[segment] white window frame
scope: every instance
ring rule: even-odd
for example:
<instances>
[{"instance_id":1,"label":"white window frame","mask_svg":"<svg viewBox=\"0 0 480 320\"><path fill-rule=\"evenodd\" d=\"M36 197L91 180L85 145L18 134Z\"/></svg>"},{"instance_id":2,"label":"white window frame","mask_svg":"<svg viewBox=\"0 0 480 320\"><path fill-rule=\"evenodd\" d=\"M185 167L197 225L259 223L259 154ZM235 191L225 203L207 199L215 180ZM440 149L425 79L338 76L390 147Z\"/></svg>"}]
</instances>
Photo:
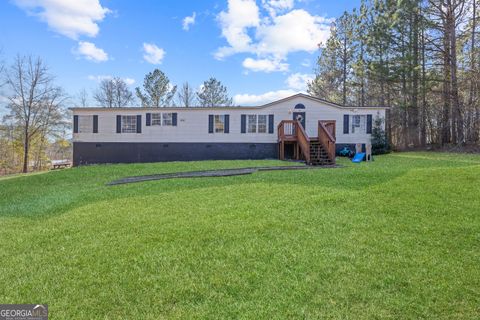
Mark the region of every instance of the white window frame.
<instances>
[{"instance_id":1,"label":"white window frame","mask_svg":"<svg viewBox=\"0 0 480 320\"><path fill-rule=\"evenodd\" d=\"M162 126L173 126L173 113L162 113Z\"/></svg>"},{"instance_id":2,"label":"white window frame","mask_svg":"<svg viewBox=\"0 0 480 320\"><path fill-rule=\"evenodd\" d=\"M122 115L121 118L121 133L137 133L137 116L135 115Z\"/></svg>"},{"instance_id":3,"label":"white window frame","mask_svg":"<svg viewBox=\"0 0 480 320\"><path fill-rule=\"evenodd\" d=\"M366 133L366 120L367 116L365 115L352 115L350 121L351 119L351 133L367 134Z\"/></svg>"},{"instance_id":4,"label":"white window frame","mask_svg":"<svg viewBox=\"0 0 480 320\"><path fill-rule=\"evenodd\" d=\"M257 133L257 115L255 114L248 114L247 117L247 133Z\"/></svg>"},{"instance_id":5,"label":"white window frame","mask_svg":"<svg viewBox=\"0 0 480 320\"><path fill-rule=\"evenodd\" d=\"M161 126L162 122L162 114L160 113L151 113L150 125L153 126Z\"/></svg>"},{"instance_id":6,"label":"white window frame","mask_svg":"<svg viewBox=\"0 0 480 320\"><path fill-rule=\"evenodd\" d=\"M93 133L93 115L79 115L78 118L78 133Z\"/></svg>"},{"instance_id":7,"label":"white window frame","mask_svg":"<svg viewBox=\"0 0 480 320\"><path fill-rule=\"evenodd\" d=\"M268 117L269 116L261 114L263 115L257 115L257 133L267 133L268 131ZM261 119L261 117L265 119L265 122L261 124L260 117ZM263 127L264 125L264 130L261 130L261 126Z\"/></svg>"},{"instance_id":8,"label":"white window frame","mask_svg":"<svg viewBox=\"0 0 480 320\"><path fill-rule=\"evenodd\" d=\"M214 115L214 121L213 126L214 124L213 132L216 133L225 133L225 115ZM219 126L216 125L218 124Z\"/></svg>"},{"instance_id":9,"label":"white window frame","mask_svg":"<svg viewBox=\"0 0 480 320\"><path fill-rule=\"evenodd\" d=\"M161 112L163 113L151 113L151 118L150 125L153 126L173 126L173 113L165 113Z\"/></svg>"},{"instance_id":10,"label":"white window frame","mask_svg":"<svg viewBox=\"0 0 480 320\"><path fill-rule=\"evenodd\" d=\"M258 133L262 134L264 133L268 133L268 115L260 114L259 115L255 114L247 114L247 121L246 125L247 127L246 129L247 133ZM263 123L261 123L260 118L264 119L266 121ZM260 129L262 126L262 130ZM263 128L264 125L264 130Z\"/></svg>"}]
</instances>

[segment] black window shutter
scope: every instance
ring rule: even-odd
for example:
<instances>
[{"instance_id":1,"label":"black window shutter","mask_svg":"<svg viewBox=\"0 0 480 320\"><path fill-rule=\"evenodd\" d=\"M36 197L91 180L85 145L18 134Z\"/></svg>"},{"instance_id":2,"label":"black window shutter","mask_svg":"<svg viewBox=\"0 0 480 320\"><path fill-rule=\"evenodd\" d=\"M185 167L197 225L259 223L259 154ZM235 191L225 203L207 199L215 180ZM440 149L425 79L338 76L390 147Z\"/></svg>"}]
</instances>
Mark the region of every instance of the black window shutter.
<instances>
[{"instance_id":1,"label":"black window shutter","mask_svg":"<svg viewBox=\"0 0 480 320\"><path fill-rule=\"evenodd\" d=\"M177 126L177 113L172 113L172 124L173 126Z\"/></svg>"},{"instance_id":2,"label":"black window shutter","mask_svg":"<svg viewBox=\"0 0 480 320\"><path fill-rule=\"evenodd\" d=\"M98 115L93 115L93 133L98 133Z\"/></svg>"},{"instance_id":3,"label":"black window shutter","mask_svg":"<svg viewBox=\"0 0 480 320\"><path fill-rule=\"evenodd\" d=\"M151 113L146 113L146 126L151 126Z\"/></svg>"},{"instance_id":4,"label":"black window shutter","mask_svg":"<svg viewBox=\"0 0 480 320\"><path fill-rule=\"evenodd\" d=\"M74 115L73 118L73 133L78 133L78 115Z\"/></svg>"},{"instance_id":5,"label":"black window shutter","mask_svg":"<svg viewBox=\"0 0 480 320\"><path fill-rule=\"evenodd\" d=\"M241 133L246 133L246 115L241 115Z\"/></svg>"},{"instance_id":6,"label":"black window shutter","mask_svg":"<svg viewBox=\"0 0 480 320\"><path fill-rule=\"evenodd\" d=\"M268 117L268 132L269 134L273 134L274 132L274 115L272 114L271 113Z\"/></svg>"},{"instance_id":7,"label":"black window shutter","mask_svg":"<svg viewBox=\"0 0 480 320\"><path fill-rule=\"evenodd\" d=\"M117 133L121 133L121 117L122 116L118 115L116 117L116 131Z\"/></svg>"},{"instance_id":8,"label":"black window shutter","mask_svg":"<svg viewBox=\"0 0 480 320\"><path fill-rule=\"evenodd\" d=\"M367 134L371 134L372 132L372 115L370 114L368 115L367 116L367 123L366 132Z\"/></svg>"},{"instance_id":9,"label":"black window shutter","mask_svg":"<svg viewBox=\"0 0 480 320\"><path fill-rule=\"evenodd\" d=\"M349 115L344 115L343 118L343 132L344 134L348 134L349 132Z\"/></svg>"},{"instance_id":10,"label":"black window shutter","mask_svg":"<svg viewBox=\"0 0 480 320\"><path fill-rule=\"evenodd\" d=\"M137 124L136 122L137 129L136 127L137 133L141 133L142 131L142 122L141 117L142 119L141 115L137 115Z\"/></svg>"},{"instance_id":11,"label":"black window shutter","mask_svg":"<svg viewBox=\"0 0 480 320\"><path fill-rule=\"evenodd\" d=\"M224 116L225 121L224 128L224 133L229 133L229 115L227 114L225 115Z\"/></svg>"},{"instance_id":12,"label":"black window shutter","mask_svg":"<svg viewBox=\"0 0 480 320\"><path fill-rule=\"evenodd\" d=\"M214 116L213 115L209 115L208 126L208 131L209 133L213 133L214 120Z\"/></svg>"}]
</instances>

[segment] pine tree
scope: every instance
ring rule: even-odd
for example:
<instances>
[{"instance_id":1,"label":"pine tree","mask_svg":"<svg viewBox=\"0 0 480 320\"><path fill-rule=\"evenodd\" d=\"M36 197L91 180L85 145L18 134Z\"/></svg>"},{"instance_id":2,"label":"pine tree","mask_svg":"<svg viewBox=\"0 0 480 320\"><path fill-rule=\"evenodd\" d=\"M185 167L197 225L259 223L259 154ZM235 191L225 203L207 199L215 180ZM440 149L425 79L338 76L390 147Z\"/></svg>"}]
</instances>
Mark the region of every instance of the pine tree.
<instances>
[{"instance_id":1,"label":"pine tree","mask_svg":"<svg viewBox=\"0 0 480 320\"><path fill-rule=\"evenodd\" d=\"M136 95L141 101L142 106L147 107L162 107L169 106L172 100L175 95L177 87L171 85L169 78L159 69L155 69L154 71L147 74L144 79L143 88L143 92L138 86L136 89Z\"/></svg>"},{"instance_id":2,"label":"pine tree","mask_svg":"<svg viewBox=\"0 0 480 320\"><path fill-rule=\"evenodd\" d=\"M210 79L204 82L201 88L197 93L197 98L199 102L200 106L205 107L230 106L233 104L232 98L229 97L227 89L222 83L215 78L211 77Z\"/></svg>"}]
</instances>

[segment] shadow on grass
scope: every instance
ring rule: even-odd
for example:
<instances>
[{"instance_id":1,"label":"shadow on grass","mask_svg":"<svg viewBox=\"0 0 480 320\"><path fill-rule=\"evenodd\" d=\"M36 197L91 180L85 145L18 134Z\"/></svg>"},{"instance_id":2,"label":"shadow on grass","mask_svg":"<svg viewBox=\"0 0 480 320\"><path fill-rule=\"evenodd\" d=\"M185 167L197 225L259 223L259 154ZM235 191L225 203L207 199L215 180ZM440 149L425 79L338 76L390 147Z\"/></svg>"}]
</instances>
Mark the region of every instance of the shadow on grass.
<instances>
[{"instance_id":1,"label":"shadow on grass","mask_svg":"<svg viewBox=\"0 0 480 320\"><path fill-rule=\"evenodd\" d=\"M415 169L471 166L480 164L480 158L475 156L466 157L463 161L456 161L456 157L448 154L413 153L378 156L374 162L355 165L344 159L339 159L339 163L345 167L332 169L259 172L246 176L203 178L191 178L176 180L150 181L131 185L122 185L109 187L104 184L110 181L134 175L143 175L198 170L240 168L271 165L286 165L282 161L232 161L184 162L120 165L102 165L76 168L39 175L29 176L0 181L0 217L16 217L36 219L62 214L76 207L101 201L133 197L140 195L148 196L163 193L170 193L207 188L218 188L249 184L285 185L285 197L295 194L296 187L319 188L329 190L362 190L380 184L385 184Z\"/></svg>"}]
</instances>

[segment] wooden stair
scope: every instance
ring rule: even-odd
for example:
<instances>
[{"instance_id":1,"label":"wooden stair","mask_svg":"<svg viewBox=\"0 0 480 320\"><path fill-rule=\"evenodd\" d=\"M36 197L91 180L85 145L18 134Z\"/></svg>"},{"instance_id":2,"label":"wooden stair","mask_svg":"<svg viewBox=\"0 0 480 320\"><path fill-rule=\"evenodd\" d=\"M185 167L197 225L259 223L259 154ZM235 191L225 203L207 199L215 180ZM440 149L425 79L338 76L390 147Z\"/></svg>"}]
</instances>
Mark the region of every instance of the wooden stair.
<instances>
[{"instance_id":1,"label":"wooden stair","mask_svg":"<svg viewBox=\"0 0 480 320\"><path fill-rule=\"evenodd\" d=\"M279 158L284 161L285 157L285 143L294 144L294 158L298 160L304 159L307 165L335 165L335 136L336 126L334 120L322 120L318 121L318 137L309 137L301 124L298 120L282 120L278 126Z\"/></svg>"},{"instance_id":2,"label":"wooden stair","mask_svg":"<svg viewBox=\"0 0 480 320\"><path fill-rule=\"evenodd\" d=\"M310 165L320 165L318 166L327 165L333 165L334 163L330 158L327 151L325 149L320 142L316 141L311 141L310 146Z\"/></svg>"}]
</instances>

